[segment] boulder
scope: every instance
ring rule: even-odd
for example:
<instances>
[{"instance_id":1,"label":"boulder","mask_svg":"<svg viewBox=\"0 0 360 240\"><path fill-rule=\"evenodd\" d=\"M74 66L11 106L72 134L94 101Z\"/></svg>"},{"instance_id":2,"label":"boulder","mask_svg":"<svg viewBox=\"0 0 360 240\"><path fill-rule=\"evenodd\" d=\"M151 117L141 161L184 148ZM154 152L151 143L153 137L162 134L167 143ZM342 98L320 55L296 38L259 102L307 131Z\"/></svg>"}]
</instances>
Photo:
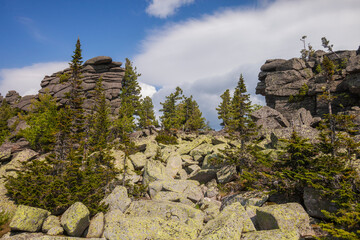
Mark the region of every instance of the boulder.
<instances>
[{"instance_id":1,"label":"boulder","mask_svg":"<svg viewBox=\"0 0 360 240\"><path fill-rule=\"evenodd\" d=\"M60 226L56 226L52 228L47 232L48 235L53 236L62 235L64 231L64 229Z\"/></svg>"},{"instance_id":2,"label":"boulder","mask_svg":"<svg viewBox=\"0 0 360 240\"><path fill-rule=\"evenodd\" d=\"M306 209L308 214L312 217L323 219L325 218L324 213L323 215L322 210L325 210L332 213L336 212L338 208L334 202L331 201L334 199L331 199L327 196L323 196L321 190L315 189L310 187L306 187L305 186L303 195L304 203Z\"/></svg>"},{"instance_id":3,"label":"boulder","mask_svg":"<svg viewBox=\"0 0 360 240\"><path fill-rule=\"evenodd\" d=\"M84 231L89 225L90 221L89 217L90 213L88 209L85 205L80 202L76 202L67 209L61 217L61 224L64 229L68 235L78 237L80 237Z\"/></svg>"},{"instance_id":4,"label":"boulder","mask_svg":"<svg viewBox=\"0 0 360 240\"><path fill-rule=\"evenodd\" d=\"M0 149L0 162L2 162L10 160L10 159L12 156L12 152L10 148L6 148L8 149Z\"/></svg>"},{"instance_id":5,"label":"boulder","mask_svg":"<svg viewBox=\"0 0 360 240\"><path fill-rule=\"evenodd\" d=\"M159 180L169 180L172 178L168 176L166 172L165 166L159 161L149 159L146 163L144 169L144 174L143 183L144 185L148 185L151 182Z\"/></svg>"},{"instance_id":6,"label":"boulder","mask_svg":"<svg viewBox=\"0 0 360 240\"><path fill-rule=\"evenodd\" d=\"M110 210L105 214L104 219L105 223L117 222L118 221L121 219L125 218L125 214L119 209L114 209L116 210L111 210L110 212Z\"/></svg>"},{"instance_id":7,"label":"boulder","mask_svg":"<svg viewBox=\"0 0 360 240\"><path fill-rule=\"evenodd\" d=\"M193 156L198 155L205 156L211 154L213 151L213 145L209 143L203 143L192 150L190 151L190 155Z\"/></svg>"},{"instance_id":8,"label":"boulder","mask_svg":"<svg viewBox=\"0 0 360 240\"><path fill-rule=\"evenodd\" d=\"M220 212L220 210L221 202L216 200L211 199L206 197L206 198L203 199L200 206L200 210L201 210L204 212L205 216L204 221L205 223L215 218Z\"/></svg>"},{"instance_id":9,"label":"boulder","mask_svg":"<svg viewBox=\"0 0 360 240\"><path fill-rule=\"evenodd\" d=\"M300 126L300 127L304 125L309 126L313 123L313 118L310 111L309 111L304 108L299 108L301 109L297 110L291 121L294 126Z\"/></svg>"},{"instance_id":10,"label":"boulder","mask_svg":"<svg viewBox=\"0 0 360 240\"><path fill-rule=\"evenodd\" d=\"M269 59L271 60L267 60L264 65L262 65L260 69L262 70L260 71L266 72L270 72L275 71L287 61L283 59Z\"/></svg>"},{"instance_id":11,"label":"boulder","mask_svg":"<svg viewBox=\"0 0 360 240\"><path fill-rule=\"evenodd\" d=\"M100 202L103 203L110 205L109 206L109 211L114 211L112 210L120 209L123 213L128 208L131 202L131 200L128 196L127 189L123 186L116 186L114 190L105 198Z\"/></svg>"},{"instance_id":12,"label":"boulder","mask_svg":"<svg viewBox=\"0 0 360 240\"><path fill-rule=\"evenodd\" d=\"M234 165L226 165L222 167L216 172L217 178L219 183L227 183L235 179L236 179L237 175L236 166Z\"/></svg>"},{"instance_id":13,"label":"boulder","mask_svg":"<svg viewBox=\"0 0 360 240\"><path fill-rule=\"evenodd\" d=\"M251 112L251 116L254 120L258 126L261 126L266 129L273 129L278 128L289 127L290 125L289 123L281 113L267 106L265 106L260 109L252 113Z\"/></svg>"},{"instance_id":14,"label":"boulder","mask_svg":"<svg viewBox=\"0 0 360 240\"><path fill-rule=\"evenodd\" d=\"M243 206L256 206L260 207L268 200L269 196L268 194L264 192L254 191L247 191L249 192L244 192L237 194L231 195L226 197L222 200L222 204L221 209L223 209L227 206L228 206L236 202L238 202Z\"/></svg>"},{"instance_id":15,"label":"boulder","mask_svg":"<svg viewBox=\"0 0 360 240\"><path fill-rule=\"evenodd\" d=\"M107 56L97 56L99 57L95 57L88 60L84 63L84 66L89 65L93 65L108 64L112 62L112 58Z\"/></svg>"},{"instance_id":16,"label":"boulder","mask_svg":"<svg viewBox=\"0 0 360 240\"><path fill-rule=\"evenodd\" d=\"M52 215L51 215L47 217L44 222L42 226L42 232L46 233L52 228L57 227L61 227L61 226L60 222L59 217Z\"/></svg>"},{"instance_id":17,"label":"boulder","mask_svg":"<svg viewBox=\"0 0 360 240\"><path fill-rule=\"evenodd\" d=\"M98 238L102 236L104 229L104 214L101 212L97 214L91 219L90 223L86 236L86 238Z\"/></svg>"},{"instance_id":18,"label":"boulder","mask_svg":"<svg viewBox=\"0 0 360 240\"><path fill-rule=\"evenodd\" d=\"M194 160L194 158L192 156L188 155L181 155L182 162L182 166L185 167L192 165L198 164L198 162Z\"/></svg>"},{"instance_id":19,"label":"boulder","mask_svg":"<svg viewBox=\"0 0 360 240\"><path fill-rule=\"evenodd\" d=\"M182 158L178 155L175 154L168 157L166 165L165 170L165 171L168 176L174 179L177 174L182 168Z\"/></svg>"},{"instance_id":20,"label":"boulder","mask_svg":"<svg viewBox=\"0 0 360 240\"><path fill-rule=\"evenodd\" d=\"M189 175L188 179L194 180L199 182L202 183L206 183L212 180L212 179L216 179L216 170L214 169L199 169L195 171L194 171Z\"/></svg>"},{"instance_id":21,"label":"boulder","mask_svg":"<svg viewBox=\"0 0 360 240\"><path fill-rule=\"evenodd\" d=\"M251 221L248 217L245 210L240 203L235 203L226 209L225 209L218 215L214 219L209 221L204 227L200 234L199 239L240 239L242 232L248 232L256 230Z\"/></svg>"},{"instance_id":22,"label":"boulder","mask_svg":"<svg viewBox=\"0 0 360 240\"><path fill-rule=\"evenodd\" d=\"M305 60L297 58L293 58L291 59L290 59L277 66L276 70L278 71L295 70L301 70L306 68Z\"/></svg>"},{"instance_id":23,"label":"boulder","mask_svg":"<svg viewBox=\"0 0 360 240\"><path fill-rule=\"evenodd\" d=\"M138 153L129 156L130 159L135 169L141 169L145 166L146 162L147 161L146 156L145 154L141 152L136 152Z\"/></svg>"},{"instance_id":24,"label":"boulder","mask_svg":"<svg viewBox=\"0 0 360 240\"><path fill-rule=\"evenodd\" d=\"M133 165L129 157L126 157L126 159L125 159L125 154L123 151L119 150L114 150L114 148L111 152L111 156L114 157L114 164L115 168L121 171L124 169L124 158L126 167L128 173L130 173L134 171L135 170Z\"/></svg>"},{"instance_id":25,"label":"boulder","mask_svg":"<svg viewBox=\"0 0 360 240\"><path fill-rule=\"evenodd\" d=\"M161 218L165 220L171 220L178 221L201 230L204 218L204 214L202 211L181 203L165 201L143 200L132 202L128 209L125 211L126 218L137 217L147 217L152 218L156 217Z\"/></svg>"},{"instance_id":26,"label":"boulder","mask_svg":"<svg viewBox=\"0 0 360 240\"><path fill-rule=\"evenodd\" d=\"M301 205L297 203L288 203L286 204L275 205L271 205L264 207L258 208L256 211L256 215L257 221L261 230L266 230L279 229L286 232L290 232L296 230L302 237L309 236L313 236L314 234L310 226L310 220L308 215Z\"/></svg>"},{"instance_id":27,"label":"boulder","mask_svg":"<svg viewBox=\"0 0 360 240\"><path fill-rule=\"evenodd\" d=\"M195 203L203 199L203 194L201 190L199 182L191 180L166 180L162 181L156 181L149 184L149 192L152 199L159 199L166 196L166 200L170 200L174 201L183 198L188 199Z\"/></svg>"},{"instance_id":28,"label":"boulder","mask_svg":"<svg viewBox=\"0 0 360 240\"><path fill-rule=\"evenodd\" d=\"M163 240L174 239L196 239L198 234L199 229L191 224L186 224L180 221L168 219L168 220L154 216L155 217L142 216L137 217L128 217L120 220L116 222L106 223L104 232L103 236L109 240L119 240L117 239L125 240L154 239Z\"/></svg>"},{"instance_id":29,"label":"boulder","mask_svg":"<svg viewBox=\"0 0 360 240\"><path fill-rule=\"evenodd\" d=\"M156 156L157 151L159 147L156 142L150 142L146 144L146 149L144 153L147 159L148 158L152 158Z\"/></svg>"},{"instance_id":30,"label":"boulder","mask_svg":"<svg viewBox=\"0 0 360 240\"><path fill-rule=\"evenodd\" d=\"M300 236L298 232L294 230L295 231L283 231L279 229L273 229L275 230L258 231L243 233L241 237L241 240L289 240L299 240Z\"/></svg>"},{"instance_id":31,"label":"boulder","mask_svg":"<svg viewBox=\"0 0 360 240\"><path fill-rule=\"evenodd\" d=\"M44 221L50 214L50 212L46 210L22 205L19 205L16 210L15 214L10 223L10 227L12 231L20 231L35 232L40 231Z\"/></svg>"}]
</instances>

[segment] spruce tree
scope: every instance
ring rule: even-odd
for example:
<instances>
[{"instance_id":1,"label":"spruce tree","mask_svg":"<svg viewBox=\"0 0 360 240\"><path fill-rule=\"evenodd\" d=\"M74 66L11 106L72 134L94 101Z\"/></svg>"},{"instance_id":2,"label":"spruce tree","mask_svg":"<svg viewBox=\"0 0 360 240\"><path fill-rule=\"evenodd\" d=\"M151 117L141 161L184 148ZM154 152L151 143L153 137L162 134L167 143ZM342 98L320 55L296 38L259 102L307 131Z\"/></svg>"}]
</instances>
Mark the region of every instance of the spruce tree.
<instances>
[{"instance_id":1,"label":"spruce tree","mask_svg":"<svg viewBox=\"0 0 360 240\"><path fill-rule=\"evenodd\" d=\"M220 119L223 121L219 124L222 126L226 129L228 126L230 122L231 118L231 98L229 89L228 89L220 96L222 100L222 101L216 110L218 111L218 119Z\"/></svg>"},{"instance_id":2,"label":"spruce tree","mask_svg":"<svg viewBox=\"0 0 360 240\"><path fill-rule=\"evenodd\" d=\"M154 125L154 126L158 125L157 121L156 121L153 103L151 98L148 96L145 97L145 98L141 100L141 106L139 112L139 128L141 128L141 129L149 127L150 125Z\"/></svg>"},{"instance_id":3,"label":"spruce tree","mask_svg":"<svg viewBox=\"0 0 360 240\"><path fill-rule=\"evenodd\" d=\"M117 122L118 136L122 139L127 137L125 135L130 133L134 130L136 126L135 121L135 117L134 116L139 114L140 101L141 95L140 96L141 88L138 83L137 78L141 75L136 72L136 67L134 68L131 61L126 58L125 69L125 73L124 77L122 81L122 87L119 95L121 106L120 104L118 120Z\"/></svg>"},{"instance_id":4,"label":"spruce tree","mask_svg":"<svg viewBox=\"0 0 360 240\"><path fill-rule=\"evenodd\" d=\"M231 101L231 118L229 128L230 132L237 132L240 138L241 142L241 148L244 148L245 140L249 139L251 136L256 135L257 129L256 125L249 115L252 111L252 107L250 99L250 94L247 94L247 91L243 76L241 74L237 85L235 89L233 97Z\"/></svg>"},{"instance_id":5,"label":"spruce tree","mask_svg":"<svg viewBox=\"0 0 360 240\"><path fill-rule=\"evenodd\" d=\"M164 113L163 114L160 118L163 126L165 130L169 130L173 128L176 129L180 129L181 127L181 120L179 115L178 106L178 101L182 99L183 97L183 91L180 87L176 87L176 89L174 93L172 93L168 96L166 96L166 99L164 103L159 103L162 105L162 109L159 110Z\"/></svg>"},{"instance_id":6,"label":"spruce tree","mask_svg":"<svg viewBox=\"0 0 360 240\"><path fill-rule=\"evenodd\" d=\"M202 117L202 112L201 112L197 103L194 99L193 101L193 96L189 96L191 97L184 97L184 100L180 103L178 108L177 108L179 112L178 114L180 118L182 127L184 131L196 131L202 129L204 129L206 126L204 117Z\"/></svg>"}]
</instances>

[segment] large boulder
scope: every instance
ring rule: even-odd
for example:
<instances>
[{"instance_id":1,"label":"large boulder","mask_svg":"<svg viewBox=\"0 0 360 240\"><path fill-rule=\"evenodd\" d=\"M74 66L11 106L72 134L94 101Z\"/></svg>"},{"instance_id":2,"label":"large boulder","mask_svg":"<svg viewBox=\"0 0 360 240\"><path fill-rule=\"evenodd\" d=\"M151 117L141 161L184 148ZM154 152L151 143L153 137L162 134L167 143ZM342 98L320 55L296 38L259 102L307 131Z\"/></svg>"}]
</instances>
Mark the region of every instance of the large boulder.
<instances>
[{"instance_id":1,"label":"large boulder","mask_svg":"<svg viewBox=\"0 0 360 240\"><path fill-rule=\"evenodd\" d=\"M222 167L216 173L218 182L221 183L227 183L235 179L236 179L237 174L236 167L235 165L226 165Z\"/></svg>"},{"instance_id":2,"label":"large boulder","mask_svg":"<svg viewBox=\"0 0 360 240\"><path fill-rule=\"evenodd\" d=\"M174 179L177 174L182 168L182 159L180 156L180 155L175 154L168 157L165 169L166 174L170 177Z\"/></svg>"},{"instance_id":3,"label":"large boulder","mask_svg":"<svg viewBox=\"0 0 360 240\"><path fill-rule=\"evenodd\" d=\"M300 204L296 203L288 203L286 204L274 205L270 205L265 207L257 208L256 211L256 215L257 221L261 230L265 230L280 229L286 232L296 230L302 237L309 236L313 236L314 234L310 226L310 220L308 215L304 209Z\"/></svg>"},{"instance_id":4,"label":"large boulder","mask_svg":"<svg viewBox=\"0 0 360 240\"><path fill-rule=\"evenodd\" d=\"M146 163L144 169L144 174L143 183L144 185L148 185L151 182L159 180L169 180L172 178L167 175L165 166L159 161L149 159Z\"/></svg>"},{"instance_id":5,"label":"large boulder","mask_svg":"<svg viewBox=\"0 0 360 240\"><path fill-rule=\"evenodd\" d=\"M101 212L97 214L91 219L90 223L86 236L86 238L98 238L102 236L104 229L104 214Z\"/></svg>"},{"instance_id":6,"label":"large boulder","mask_svg":"<svg viewBox=\"0 0 360 240\"><path fill-rule=\"evenodd\" d=\"M152 199L157 199L159 200L163 198L156 196L162 196L172 194L175 199L165 199L167 200L178 201L182 198L188 199L196 203L203 199L204 196L201 190L199 182L191 180L164 180L162 181L156 181L149 184L149 192Z\"/></svg>"},{"instance_id":7,"label":"large boulder","mask_svg":"<svg viewBox=\"0 0 360 240\"><path fill-rule=\"evenodd\" d=\"M338 208L337 207L335 203L328 197L323 195L322 191L320 190L309 187L305 187L303 195L304 203L306 209L308 214L312 217L323 219L325 218L325 216L322 212L322 210L324 210L332 213L336 212Z\"/></svg>"},{"instance_id":8,"label":"large boulder","mask_svg":"<svg viewBox=\"0 0 360 240\"><path fill-rule=\"evenodd\" d=\"M199 237L201 239L240 239L243 232L250 232L256 230L245 210L240 203L234 203L234 204L225 209L218 215L214 219L209 221L204 227Z\"/></svg>"},{"instance_id":9,"label":"large boulder","mask_svg":"<svg viewBox=\"0 0 360 240\"><path fill-rule=\"evenodd\" d=\"M135 169L141 169L145 166L147 159L146 160L146 155L144 153L140 152L137 153L129 156L129 157Z\"/></svg>"},{"instance_id":10,"label":"large boulder","mask_svg":"<svg viewBox=\"0 0 360 240\"><path fill-rule=\"evenodd\" d=\"M85 205L80 202L76 202L67 209L61 217L61 224L68 235L78 237L80 237L84 231L89 225L90 221L90 213L88 209Z\"/></svg>"},{"instance_id":11,"label":"large boulder","mask_svg":"<svg viewBox=\"0 0 360 240\"><path fill-rule=\"evenodd\" d=\"M161 218L165 220L175 220L186 224L191 226L195 226L201 230L204 218L204 214L202 211L181 203L172 202L166 201L141 200L139 201L132 202L128 209L125 211L126 218L131 217L148 217L152 218L157 217Z\"/></svg>"},{"instance_id":12,"label":"large boulder","mask_svg":"<svg viewBox=\"0 0 360 240\"><path fill-rule=\"evenodd\" d=\"M292 119L292 124L295 126L300 126L300 127L304 125L309 126L313 123L313 118L310 111L309 111L304 108L300 108L299 111L298 109Z\"/></svg>"},{"instance_id":13,"label":"large boulder","mask_svg":"<svg viewBox=\"0 0 360 240\"><path fill-rule=\"evenodd\" d=\"M40 231L44 221L50 214L50 212L46 210L22 205L19 205L16 210L15 214L10 223L10 227L12 231L20 231L35 232Z\"/></svg>"},{"instance_id":14,"label":"large boulder","mask_svg":"<svg viewBox=\"0 0 360 240\"><path fill-rule=\"evenodd\" d=\"M290 125L287 119L279 112L267 106L265 106L260 109L252 113L251 112L251 116L254 120L258 126L261 126L266 129L274 129L278 128L289 127Z\"/></svg>"},{"instance_id":15,"label":"large boulder","mask_svg":"<svg viewBox=\"0 0 360 240\"><path fill-rule=\"evenodd\" d=\"M108 204L109 208L109 211L120 209L123 213L127 209L131 202L131 200L128 196L127 190L125 187L121 186L116 186L114 190L105 198L100 202L107 204Z\"/></svg>"},{"instance_id":16,"label":"large boulder","mask_svg":"<svg viewBox=\"0 0 360 240\"><path fill-rule=\"evenodd\" d=\"M47 217L44 222L42 226L42 232L46 233L52 228L57 227L61 227L60 221L59 217L52 215L51 215Z\"/></svg>"},{"instance_id":17,"label":"large boulder","mask_svg":"<svg viewBox=\"0 0 360 240\"><path fill-rule=\"evenodd\" d=\"M191 224L186 224L180 221L168 219L168 220L154 216L155 217L141 216L136 217L128 217L120 220L116 222L106 223L104 232L103 236L109 240L119 240L117 239L126 240L151 239L165 240L174 239L186 239L190 240L192 239L196 239L198 234L199 229Z\"/></svg>"},{"instance_id":18,"label":"large boulder","mask_svg":"<svg viewBox=\"0 0 360 240\"><path fill-rule=\"evenodd\" d=\"M228 206L236 202L238 202L243 206L256 206L260 207L268 200L269 196L268 194L264 192L254 191L249 191L247 192L242 192L238 194L231 195L226 197L222 200L222 204L221 209L223 209L227 206Z\"/></svg>"}]
</instances>

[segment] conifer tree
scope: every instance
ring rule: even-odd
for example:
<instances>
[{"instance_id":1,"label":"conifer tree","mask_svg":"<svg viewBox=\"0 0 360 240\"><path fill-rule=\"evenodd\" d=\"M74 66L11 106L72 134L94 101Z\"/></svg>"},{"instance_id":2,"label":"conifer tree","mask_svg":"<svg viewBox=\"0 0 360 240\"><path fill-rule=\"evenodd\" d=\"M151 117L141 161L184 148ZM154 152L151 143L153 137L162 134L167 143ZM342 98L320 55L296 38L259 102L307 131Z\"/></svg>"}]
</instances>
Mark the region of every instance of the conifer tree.
<instances>
[{"instance_id":1,"label":"conifer tree","mask_svg":"<svg viewBox=\"0 0 360 240\"><path fill-rule=\"evenodd\" d=\"M202 117L202 114L196 101L194 99L193 101L193 96L189 96L191 97L184 97L184 100L180 103L178 108L179 113L178 114L180 117L181 123L183 127L182 127L184 131L196 131L200 129L204 129L206 126L205 122L205 118Z\"/></svg>"},{"instance_id":2,"label":"conifer tree","mask_svg":"<svg viewBox=\"0 0 360 240\"><path fill-rule=\"evenodd\" d=\"M8 120L12 117L16 115L17 111L8 104L5 99L1 102L0 107L0 145L3 143L6 138L10 133L10 130L8 126Z\"/></svg>"},{"instance_id":3,"label":"conifer tree","mask_svg":"<svg viewBox=\"0 0 360 240\"><path fill-rule=\"evenodd\" d=\"M181 120L179 116L178 107L178 101L182 99L183 90L179 87L176 87L176 89L174 93L172 93L168 96L166 96L166 99L164 103L159 103L162 105L162 109L159 110L164 113L163 114L160 118L163 126L165 130L170 130L171 128L180 129L181 127Z\"/></svg>"},{"instance_id":4,"label":"conifer tree","mask_svg":"<svg viewBox=\"0 0 360 240\"><path fill-rule=\"evenodd\" d=\"M119 114L117 124L119 138L125 138L125 134L131 133L136 127L134 115L139 115L138 111L140 106L140 102L141 94L140 96L141 88L138 83L137 78L141 75L136 72L136 67L134 68L131 61L126 58L125 69L125 74L122 83L122 87L120 93L120 100L121 104L119 110Z\"/></svg>"},{"instance_id":5,"label":"conifer tree","mask_svg":"<svg viewBox=\"0 0 360 240\"><path fill-rule=\"evenodd\" d=\"M256 135L256 131L257 129L256 125L249 115L252 111L252 107L250 99L250 94L247 94L247 91L243 76L241 74L236 88L235 89L233 97L231 101L231 117L229 129L233 132L238 132L241 140L241 148L244 148L245 140L254 135Z\"/></svg>"},{"instance_id":6,"label":"conifer tree","mask_svg":"<svg viewBox=\"0 0 360 240\"><path fill-rule=\"evenodd\" d=\"M146 96L145 98L141 100L141 106L139 112L139 128L146 128L150 126L150 125L154 125L154 126L158 125L158 124L155 117L154 108L152 100L149 96Z\"/></svg>"},{"instance_id":7,"label":"conifer tree","mask_svg":"<svg viewBox=\"0 0 360 240\"><path fill-rule=\"evenodd\" d=\"M218 111L218 119L221 119L222 121L220 125L224 127L225 128L227 128L230 122L231 118L231 98L229 89L228 89L220 96L222 100L222 101L216 110Z\"/></svg>"}]
</instances>

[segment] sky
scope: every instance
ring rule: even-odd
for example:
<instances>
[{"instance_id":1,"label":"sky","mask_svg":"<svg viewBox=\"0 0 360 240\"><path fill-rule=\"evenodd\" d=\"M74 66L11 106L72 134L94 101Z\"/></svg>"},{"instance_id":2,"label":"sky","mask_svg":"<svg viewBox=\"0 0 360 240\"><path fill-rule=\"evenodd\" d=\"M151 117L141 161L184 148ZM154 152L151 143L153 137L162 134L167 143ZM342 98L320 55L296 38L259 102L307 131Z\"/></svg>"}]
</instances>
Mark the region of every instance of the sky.
<instances>
[{"instance_id":1,"label":"sky","mask_svg":"<svg viewBox=\"0 0 360 240\"><path fill-rule=\"evenodd\" d=\"M360 0L104 0L66 0L60 1L38 0L0 0L0 92L3 97L10 90L16 90L22 95L36 94L40 88L40 82L44 77L67 67L73 53L77 37L81 39L83 60L98 56L110 56L115 61L124 61L129 57L141 75L138 79L142 88L142 95L152 97L157 112L161 107L160 103L179 85L187 96L192 95L198 103L203 114L213 128L219 129L216 108L220 102L220 95L227 89L234 89L241 73L243 74L252 102L264 105L264 97L254 94L261 65L268 59L299 57L303 44L300 39L304 34L315 49L322 49L321 38L325 36L334 46L334 50L357 50L360 44Z\"/></svg>"}]
</instances>

